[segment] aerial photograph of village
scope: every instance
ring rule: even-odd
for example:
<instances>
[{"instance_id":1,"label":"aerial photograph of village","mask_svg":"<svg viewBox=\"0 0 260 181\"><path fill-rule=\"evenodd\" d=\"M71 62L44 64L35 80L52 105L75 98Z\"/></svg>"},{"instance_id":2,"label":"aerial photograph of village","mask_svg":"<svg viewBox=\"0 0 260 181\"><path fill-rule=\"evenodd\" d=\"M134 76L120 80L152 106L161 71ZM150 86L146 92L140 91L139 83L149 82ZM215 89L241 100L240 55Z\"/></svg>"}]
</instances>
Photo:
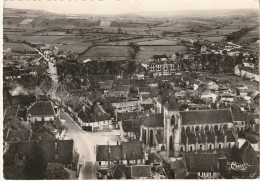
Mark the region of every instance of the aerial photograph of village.
<instances>
[{"instance_id":1,"label":"aerial photograph of village","mask_svg":"<svg viewBox=\"0 0 260 181\"><path fill-rule=\"evenodd\" d=\"M2 118L3 122L2 179L21 180L62 180L133 179L260 179L259 158L260 154L259 115L259 80L259 48L260 42L259 35L260 23L259 0L160 0L48 1L12 1L4 0L3 5L3 24L2 77Z\"/></svg>"}]
</instances>

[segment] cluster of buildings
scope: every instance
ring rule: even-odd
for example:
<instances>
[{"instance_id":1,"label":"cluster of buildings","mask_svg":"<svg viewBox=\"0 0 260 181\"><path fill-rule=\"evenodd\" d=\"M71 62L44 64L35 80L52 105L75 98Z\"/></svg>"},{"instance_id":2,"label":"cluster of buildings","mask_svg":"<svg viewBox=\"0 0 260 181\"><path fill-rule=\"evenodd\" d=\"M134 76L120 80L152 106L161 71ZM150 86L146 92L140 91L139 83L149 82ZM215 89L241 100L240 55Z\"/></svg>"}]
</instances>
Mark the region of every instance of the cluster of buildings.
<instances>
[{"instance_id":1,"label":"cluster of buildings","mask_svg":"<svg viewBox=\"0 0 260 181\"><path fill-rule=\"evenodd\" d=\"M4 126L4 172L8 178L18 178L10 175L9 169L16 168L23 169L34 156L35 146L40 150L46 164L46 175L54 174L52 170L56 170L69 178L79 172L78 156L74 149L74 141L66 138L66 129L60 116L61 108L69 114L82 130L89 132L119 130L121 141L114 145L96 145L95 150L96 157L97 177L101 179L113 178L118 179L156 179L175 178L179 179L190 178L215 179L220 178L254 178L258 175L259 153L259 92L254 84L238 83L233 83L227 79L219 79L215 76L202 73L187 71L187 62L195 59L192 53L187 55L176 53L169 57L165 55L154 55L150 61L141 65L148 71L149 76L139 74L130 78L123 78L112 75L98 75L74 77L68 76L63 80L54 85L46 70L50 64L46 60L47 58L53 64L74 59L54 46L40 46L42 57L36 57L21 67L21 63L9 64L4 67ZM227 45L222 51L213 51L204 44L200 49L200 55L212 53L221 54L225 51L231 56L239 56L231 49L240 48L232 44ZM244 56L243 67L255 68L257 62L253 63L250 57ZM239 64L235 69L235 73L242 75L242 70ZM11 84L15 81L18 86L12 88ZM33 89L32 93L24 89L28 87ZM28 82L35 83L33 88ZM253 76L255 81L260 79ZM77 84L72 80L78 79ZM30 76L30 80L23 77Z\"/></svg>"},{"instance_id":2,"label":"cluster of buildings","mask_svg":"<svg viewBox=\"0 0 260 181\"><path fill-rule=\"evenodd\" d=\"M10 96L12 106L4 103L3 139L4 143L3 149L4 171L4 175L8 178L27 178L18 171L16 173L7 171L14 168L21 170L28 166L30 160L35 159L33 155L37 154L34 147L41 150L42 157L44 158L43 163L47 164L46 171L46 175L48 169L55 166L61 168L56 170L56 172L51 174L58 176L56 178L61 178L60 172L62 171L68 175L64 178L67 179L71 176L76 178L76 173L78 173L78 157L74 147L74 141L66 138L66 128L61 119L58 107L53 104L54 103L46 99L27 96L23 98L18 96L14 97ZM27 102L23 101L27 99Z\"/></svg>"}]
</instances>

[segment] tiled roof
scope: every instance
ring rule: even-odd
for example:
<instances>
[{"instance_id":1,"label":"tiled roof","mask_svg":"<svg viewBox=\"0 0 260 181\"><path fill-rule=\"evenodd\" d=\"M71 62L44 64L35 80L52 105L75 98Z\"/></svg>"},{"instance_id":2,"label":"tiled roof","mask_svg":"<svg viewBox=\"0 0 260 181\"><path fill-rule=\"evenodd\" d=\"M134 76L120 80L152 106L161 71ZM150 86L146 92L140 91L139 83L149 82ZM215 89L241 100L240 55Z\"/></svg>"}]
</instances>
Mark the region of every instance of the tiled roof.
<instances>
[{"instance_id":1,"label":"tiled roof","mask_svg":"<svg viewBox=\"0 0 260 181\"><path fill-rule=\"evenodd\" d=\"M7 153L3 155L3 159L4 167L12 166L15 165L16 155L14 154L9 154Z\"/></svg>"},{"instance_id":2,"label":"tiled roof","mask_svg":"<svg viewBox=\"0 0 260 181\"><path fill-rule=\"evenodd\" d=\"M171 95L169 100L168 109L170 111L178 111L179 110L176 99L174 95Z\"/></svg>"},{"instance_id":3,"label":"tiled roof","mask_svg":"<svg viewBox=\"0 0 260 181\"><path fill-rule=\"evenodd\" d=\"M203 110L185 111L180 111L181 119L182 117L182 125L186 125L203 124L210 124L225 123L232 122L232 120L231 111L228 109L224 109L220 110L220 109L218 110Z\"/></svg>"},{"instance_id":4,"label":"tiled roof","mask_svg":"<svg viewBox=\"0 0 260 181\"><path fill-rule=\"evenodd\" d=\"M30 138L30 133L29 131L19 130L9 130L7 135L7 139L6 137L5 141L12 141L10 142L19 141L28 141Z\"/></svg>"},{"instance_id":5,"label":"tiled roof","mask_svg":"<svg viewBox=\"0 0 260 181\"><path fill-rule=\"evenodd\" d=\"M118 85L114 87L114 91L120 91L129 92L130 91L130 87L132 86L127 86L129 85L125 86Z\"/></svg>"},{"instance_id":6,"label":"tiled roof","mask_svg":"<svg viewBox=\"0 0 260 181\"><path fill-rule=\"evenodd\" d=\"M112 161L123 160L127 160L144 159L144 155L142 146L142 142L123 142L122 145L98 145L97 147L96 156L96 160L99 161L108 161L108 160Z\"/></svg>"},{"instance_id":7,"label":"tiled roof","mask_svg":"<svg viewBox=\"0 0 260 181\"><path fill-rule=\"evenodd\" d=\"M28 107L28 111L27 114L31 114L33 116L54 116L55 114L52 102L48 101L39 101L35 102L29 109Z\"/></svg>"},{"instance_id":8,"label":"tiled roof","mask_svg":"<svg viewBox=\"0 0 260 181\"><path fill-rule=\"evenodd\" d=\"M32 133L32 137L31 140L55 140L55 136L52 135L46 132L47 133Z\"/></svg>"},{"instance_id":9,"label":"tiled roof","mask_svg":"<svg viewBox=\"0 0 260 181\"><path fill-rule=\"evenodd\" d=\"M238 161L241 163L245 163L252 164L257 162L257 154L256 152L248 141L245 141L245 142L241 148L240 148L239 152L241 154L239 154L240 156Z\"/></svg>"},{"instance_id":10,"label":"tiled roof","mask_svg":"<svg viewBox=\"0 0 260 181\"><path fill-rule=\"evenodd\" d=\"M131 167L127 168L127 170L130 169L131 177L129 178L143 178L151 177L152 173L151 170L151 166L149 165L132 165L134 166L129 166ZM128 173L130 172L127 172L127 177L128 179L129 177Z\"/></svg>"},{"instance_id":11,"label":"tiled roof","mask_svg":"<svg viewBox=\"0 0 260 181\"><path fill-rule=\"evenodd\" d=\"M241 111L232 111L232 115L234 116L234 121L247 121L248 119L248 115L245 115L247 114Z\"/></svg>"},{"instance_id":12,"label":"tiled roof","mask_svg":"<svg viewBox=\"0 0 260 181\"><path fill-rule=\"evenodd\" d=\"M73 155L74 141L72 140L41 140L37 141L28 141L15 143L11 143L9 148L8 153L12 154L16 154L16 152L21 159L22 156L31 157L35 144L39 144L38 145L42 150L44 158L47 163L51 162L54 163L61 163L65 165L71 164L73 159ZM55 159L55 155L59 155L57 159ZM58 146L56 148L55 144L56 145Z\"/></svg>"},{"instance_id":13,"label":"tiled roof","mask_svg":"<svg viewBox=\"0 0 260 181\"><path fill-rule=\"evenodd\" d=\"M146 127L163 127L164 125L164 118L163 114L159 113L160 114L151 114L150 116L146 117L146 118L142 125Z\"/></svg>"},{"instance_id":14,"label":"tiled roof","mask_svg":"<svg viewBox=\"0 0 260 181\"><path fill-rule=\"evenodd\" d=\"M142 124L145 119L143 116L142 118L138 118L125 121L122 121L122 124L124 132L132 132L139 135L140 129L141 124Z\"/></svg>"},{"instance_id":15,"label":"tiled roof","mask_svg":"<svg viewBox=\"0 0 260 181\"><path fill-rule=\"evenodd\" d=\"M122 145L122 152L123 158L128 160L139 159L144 159L143 144L142 142L138 141L134 141L132 142L123 142Z\"/></svg>"},{"instance_id":16,"label":"tiled roof","mask_svg":"<svg viewBox=\"0 0 260 181\"><path fill-rule=\"evenodd\" d=\"M219 170L218 165L218 161L217 154L202 153L196 154L190 153L186 153L184 157L184 158L188 172L218 172Z\"/></svg>"},{"instance_id":17,"label":"tiled roof","mask_svg":"<svg viewBox=\"0 0 260 181\"><path fill-rule=\"evenodd\" d=\"M96 160L99 161L110 161L108 160L113 161L122 160L123 156L122 158L122 149L121 145L99 145L97 146L96 155Z\"/></svg>"}]
</instances>

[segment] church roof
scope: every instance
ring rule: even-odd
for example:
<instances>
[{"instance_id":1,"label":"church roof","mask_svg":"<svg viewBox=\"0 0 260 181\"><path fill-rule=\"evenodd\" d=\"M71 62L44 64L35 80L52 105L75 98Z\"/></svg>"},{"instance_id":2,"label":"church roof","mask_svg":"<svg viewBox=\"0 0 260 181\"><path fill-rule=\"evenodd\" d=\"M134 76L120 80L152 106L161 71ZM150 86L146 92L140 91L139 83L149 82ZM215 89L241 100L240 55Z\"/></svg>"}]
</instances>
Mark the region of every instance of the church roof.
<instances>
[{"instance_id":1,"label":"church roof","mask_svg":"<svg viewBox=\"0 0 260 181\"><path fill-rule=\"evenodd\" d=\"M146 118L142 125L146 127L164 127L164 118L163 114L159 113L160 114L151 114L150 116L146 117Z\"/></svg>"},{"instance_id":2,"label":"church roof","mask_svg":"<svg viewBox=\"0 0 260 181\"><path fill-rule=\"evenodd\" d=\"M203 110L185 111L180 111L181 119L182 117L182 125L186 125L203 124L210 124L227 123L232 122L232 120L231 111L228 109L219 109L217 110Z\"/></svg>"},{"instance_id":3,"label":"church roof","mask_svg":"<svg viewBox=\"0 0 260 181\"><path fill-rule=\"evenodd\" d=\"M179 110L176 99L174 95L171 95L169 102L168 109L170 111L178 111Z\"/></svg>"}]
</instances>

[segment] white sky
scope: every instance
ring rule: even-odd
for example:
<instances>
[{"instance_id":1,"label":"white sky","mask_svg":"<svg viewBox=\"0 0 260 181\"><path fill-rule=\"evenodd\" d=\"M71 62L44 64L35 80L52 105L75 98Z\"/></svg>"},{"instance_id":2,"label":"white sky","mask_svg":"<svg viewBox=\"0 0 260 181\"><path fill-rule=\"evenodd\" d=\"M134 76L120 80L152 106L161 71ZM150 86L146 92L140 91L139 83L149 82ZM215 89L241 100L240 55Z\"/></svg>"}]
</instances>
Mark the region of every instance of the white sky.
<instances>
[{"instance_id":1,"label":"white sky","mask_svg":"<svg viewBox=\"0 0 260 181\"><path fill-rule=\"evenodd\" d=\"M213 9L245 9L250 8L259 9L259 0L4 0L3 5L4 8L32 9L38 9L56 13L75 14L120 14L140 12L155 12L187 10Z\"/></svg>"}]
</instances>

